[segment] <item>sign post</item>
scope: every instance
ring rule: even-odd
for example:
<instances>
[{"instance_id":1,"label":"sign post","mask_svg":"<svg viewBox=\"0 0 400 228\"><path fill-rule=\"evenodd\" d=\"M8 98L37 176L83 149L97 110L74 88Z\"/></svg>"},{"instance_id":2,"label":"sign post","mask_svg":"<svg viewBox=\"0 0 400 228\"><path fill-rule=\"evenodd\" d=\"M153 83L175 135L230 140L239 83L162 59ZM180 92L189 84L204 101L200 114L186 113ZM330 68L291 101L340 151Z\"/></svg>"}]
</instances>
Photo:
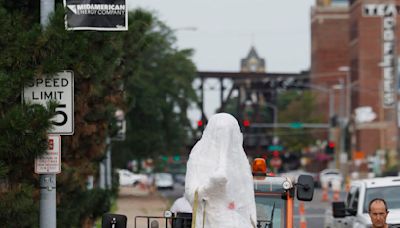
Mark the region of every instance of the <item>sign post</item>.
<instances>
[{"instance_id":1,"label":"sign post","mask_svg":"<svg viewBox=\"0 0 400 228\"><path fill-rule=\"evenodd\" d=\"M61 135L73 135L74 131L74 83L72 71L63 71L52 77L47 77L37 78L31 83L26 85L23 91L23 96L24 102L28 102L45 105L50 101L55 101L59 103L56 109L56 114L52 120L53 125L48 133L53 135L49 135L48 145L48 149L46 154L39 158L35 159L35 173L40 174L40 228L56 228L56 174L61 172Z\"/></svg>"}]
</instances>

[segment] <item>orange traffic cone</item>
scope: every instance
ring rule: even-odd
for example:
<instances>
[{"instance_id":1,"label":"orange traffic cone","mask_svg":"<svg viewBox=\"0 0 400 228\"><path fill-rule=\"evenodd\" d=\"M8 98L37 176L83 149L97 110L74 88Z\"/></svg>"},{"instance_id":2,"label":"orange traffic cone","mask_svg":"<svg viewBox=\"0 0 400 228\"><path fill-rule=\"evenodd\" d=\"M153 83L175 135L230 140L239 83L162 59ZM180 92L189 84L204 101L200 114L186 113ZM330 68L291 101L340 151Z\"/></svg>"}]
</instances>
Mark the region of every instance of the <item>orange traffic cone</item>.
<instances>
[{"instance_id":1,"label":"orange traffic cone","mask_svg":"<svg viewBox=\"0 0 400 228\"><path fill-rule=\"evenodd\" d=\"M348 177L347 176L346 181L345 190L347 194L350 190L350 178Z\"/></svg>"},{"instance_id":2,"label":"orange traffic cone","mask_svg":"<svg viewBox=\"0 0 400 228\"><path fill-rule=\"evenodd\" d=\"M340 199L340 194L338 190L335 190L333 193L333 201L339 201Z\"/></svg>"},{"instance_id":3,"label":"orange traffic cone","mask_svg":"<svg viewBox=\"0 0 400 228\"><path fill-rule=\"evenodd\" d=\"M323 188L322 194L322 198L321 201L325 202L329 201L328 190L327 188Z\"/></svg>"},{"instance_id":4,"label":"orange traffic cone","mask_svg":"<svg viewBox=\"0 0 400 228\"><path fill-rule=\"evenodd\" d=\"M305 211L304 202L300 202L299 207L300 225L299 223L300 226L298 227L303 228L307 228L307 222L305 216Z\"/></svg>"},{"instance_id":5,"label":"orange traffic cone","mask_svg":"<svg viewBox=\"0 0 400 228\"><path fill-rule=\"evenodd\" d=\"M142 190L146 190L146 187L144 183L140 182L139 184L139 188Z\"/></svg>"}]
</instances>

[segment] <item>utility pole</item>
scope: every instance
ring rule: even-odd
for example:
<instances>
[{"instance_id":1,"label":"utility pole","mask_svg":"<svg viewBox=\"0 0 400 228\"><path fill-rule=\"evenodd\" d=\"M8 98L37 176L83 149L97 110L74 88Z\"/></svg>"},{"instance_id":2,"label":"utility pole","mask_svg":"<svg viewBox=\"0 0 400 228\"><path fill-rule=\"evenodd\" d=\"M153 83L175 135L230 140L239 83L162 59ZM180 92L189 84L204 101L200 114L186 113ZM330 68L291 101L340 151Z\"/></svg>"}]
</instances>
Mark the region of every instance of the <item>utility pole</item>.
<instances>
[{"instance_id":1,"label":"utility pole","mask_svg":"<svg viewBox=\"0 0 400 228\"><path fill-rule=\"evenodd\" d=\"M337 169L341 169L341 157L344 156L345 152L345 147L346 131L345 127L347 121L345 112L344 107L346 105L346 101L345 92L346 88L343 79L339 79L340 85L341 85L340 102L340 113L341 117L339 122L340 128L340 135L339 140L340 149L338 154L337 152L336 161L336 167Z\"/></svg>"},{"instance_id":2,"label":"utility pole","mask_svg":"<svg viewBox=\"0 0 400 228\"><path fill-rule=\"evenodd\" d=\"M40 174L40 228L56 228L56 174ZM40 0L40 22L43 30L48 25L49 19L49 15L54 12L55 4L54 0Z\"/></svg>"},{"instance_id":3,"label":"utility pole","mask_svg":"<svg viewBox=\"0 0 400 228\"><path fill-rule=\"evenodd\" d=\"M350 67L348 66L342 66L338 68L338 71L345 73L345 85L342 89L342 94L345 94L345 98L342 97L341 104L342 108L345 104L345 110L344 114L343 121L340 126L341 133L340 144L341 151L340 158L340 167L346 177L348 174L348 158L353 149L351 145L349 151L347 151L346 144L346 140L348 136L347 126L354 123L351 120L352 111L351 108L351 98L352 88L353 84L351 80ZM349 127L351 140L355 139L351 137L355 134L353 127ZM343 79L339 82L343 85ZM343 163L344 167L341 167Z\"/></svg>"}]
</instances>

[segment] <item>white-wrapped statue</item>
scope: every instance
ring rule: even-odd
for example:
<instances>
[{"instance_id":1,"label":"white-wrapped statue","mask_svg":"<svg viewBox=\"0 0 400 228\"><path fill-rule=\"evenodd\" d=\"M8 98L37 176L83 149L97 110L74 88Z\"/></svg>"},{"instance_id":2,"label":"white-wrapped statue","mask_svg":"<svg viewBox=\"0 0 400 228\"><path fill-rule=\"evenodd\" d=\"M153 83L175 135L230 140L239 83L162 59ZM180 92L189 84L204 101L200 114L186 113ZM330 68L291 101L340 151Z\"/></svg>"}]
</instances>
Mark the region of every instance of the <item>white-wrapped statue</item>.
<instances>
[{"instance_id":1,"label":"white-wrapped statue","mask_svg":"<svg viewBox=\"0 0 400 228\"><path fill-rule=\"evenodd\" d=\"M187 165L187 170L185 184L185 196L191 204L193 208L193 218L196 217L196 228L253 228L256 224L256 211L252 176L250 166L242 145L243 141L243 137L237 121L232 115L225 113L219 113L210 118L201 138L196 144L192 150ZM195 210L195 195L196 190L198 198L197 208Z\"/></svg>"}]
</instances>

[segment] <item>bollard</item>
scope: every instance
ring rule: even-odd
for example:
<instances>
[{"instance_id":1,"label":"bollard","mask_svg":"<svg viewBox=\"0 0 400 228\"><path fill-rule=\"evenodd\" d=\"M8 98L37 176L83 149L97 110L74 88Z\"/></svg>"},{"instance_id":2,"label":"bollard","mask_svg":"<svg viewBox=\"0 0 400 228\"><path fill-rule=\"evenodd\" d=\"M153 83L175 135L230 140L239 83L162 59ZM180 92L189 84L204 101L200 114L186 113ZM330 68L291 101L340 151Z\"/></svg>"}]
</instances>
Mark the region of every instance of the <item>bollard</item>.
<instances>
[{"instance_id":1,"label":"bollard","mask_svg":"<svg viewBox=\"0 0 400 228\"><path fill-rule=\"evenodd\" d=\"M305 215L305 211L304 202L300 201L299 206L299 207L300 225L299 223L300 227L301 228L307 228L307 223Z\"/></svg>"}]
</instances>

